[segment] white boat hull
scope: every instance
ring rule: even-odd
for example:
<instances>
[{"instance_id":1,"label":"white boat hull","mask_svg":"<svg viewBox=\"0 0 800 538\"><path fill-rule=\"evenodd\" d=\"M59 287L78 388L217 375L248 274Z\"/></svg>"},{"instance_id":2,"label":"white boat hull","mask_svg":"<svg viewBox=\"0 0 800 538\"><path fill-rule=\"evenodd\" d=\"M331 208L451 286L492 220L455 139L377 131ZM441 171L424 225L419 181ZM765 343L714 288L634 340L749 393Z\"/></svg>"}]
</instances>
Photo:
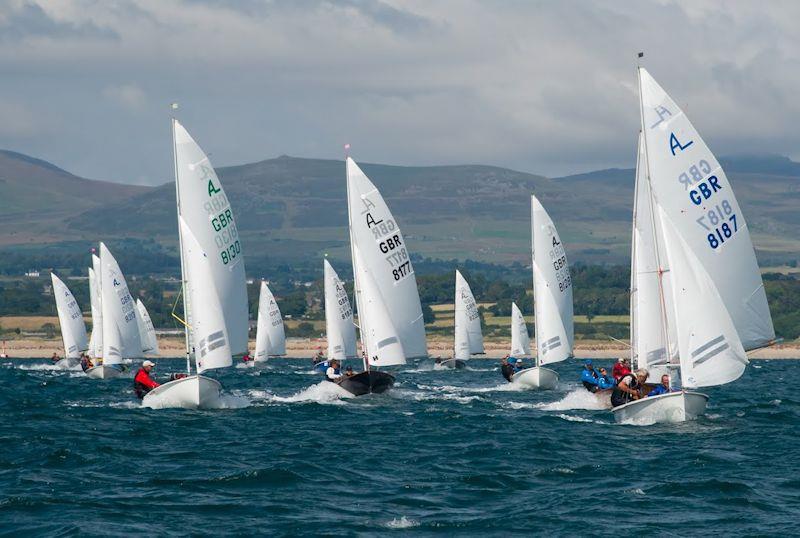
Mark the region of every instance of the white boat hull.
<instances>
[{"instance_id":1,"label":"white boat hull","mask_svg":"<svg viewBox=\"0 0 800 538\"><path fill-rule=\"evenodd\" d=\"M222 387L218 380L199 375L193 375L163 384L149 392L144 397L142 403L144 407L157 408L213 409L222 407L221 397Z\"/></svg>"},{"instance_id":2,"label":"white boat hull","mask_svg":"<svg viewBox=\"0 0 800 538\"><path fill-rule=\"evenodd\" d=\"M705 412L709 396L696 392L680 391L661 395L642 398L617 407L612 409L616 423L622 422L644 424L667 423L677 423L694 420Z\"/></svg>"},{"instance_id":3,"label":"white boat hull","mask_svg":"<svg viewBox=\"0 0 800 538\"><path fill-rule=\"evenodd\" d=\"M466 363L463 359L459 359L451 358L453 359L448 359L440 361L435 365L440 368L451 369L462 369L466 367Z\"/></svg>"},{"instance_id":4,"label":"white boat hull","mask_svg":"<svg viewBox=\"0 0 800 538\"><path fill-rule=\"evenodd\" d=\"M534 367L522 370L514 374L511 379L511 382L533 390L550 390L555 388L558 382L559 376L555 371L542 367Z\"/></svg>"},{"instance_id":5,"label":"white boat hull","mask_svg":"<svg viewBox=\"0 0 800 538\"><path fill-rule=\"evenodd\" d=\"M109 379L119 377L124 372L121 366L114 366L98 365L85 370L87 376L94 379Z\"/></svg>"}]
</instances>

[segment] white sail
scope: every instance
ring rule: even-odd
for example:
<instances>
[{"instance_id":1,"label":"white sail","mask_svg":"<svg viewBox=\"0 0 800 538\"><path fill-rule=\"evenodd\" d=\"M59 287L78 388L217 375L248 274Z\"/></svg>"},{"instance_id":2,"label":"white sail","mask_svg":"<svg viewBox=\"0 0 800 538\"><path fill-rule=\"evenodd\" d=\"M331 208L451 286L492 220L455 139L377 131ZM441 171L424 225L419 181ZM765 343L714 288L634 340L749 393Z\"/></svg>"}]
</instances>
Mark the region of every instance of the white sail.
<instances>
[{"instance_id":1,"label":"white sail","mask_svg":"<svg viewBox=\"0 0 800 538\"><path fill-rule=\"evenodd\" d=\"M100 247L101 282L103 327L103 365L121 364L123 358L134 358L142 355L135 304L123 275L116 260L102 241Z\"/></svg>"},{"instance_id":2,"label":"white sail","mask_svg":"<svg viewBox=\"0 0 800 538\"><path fill-rule=\"evenodd\" d=\"M512 302L512 309L511 332L512 337L511 344L511 356L516 357L521 357L530 355L530 338L524 318L520 310L515 303Z\"/></svg>"},{"instance_id":3,"label":"white sail","mask_svg":"<svg viewBox=\"0 0 800 538\"><path fill-rule=\"evenodd\" d=\"M655 369L665 367L673 359L678 357L676 327L672 305L671 278L661 232L661 227L653 211L652 195L647 177L647 156L640 136L637 165L632 234L631 299L631 337L632 355L637 368ZM667 354L668 343L671 350Z\"/></svg>"},{"instance_id":4,"label":"white sail","mask_svg":"<svg viewBox=\"0 0 800 538\"><path fill-rule=\"evenodd\" d=\"M154 326L147 310L143 302L139 298L136 300L137 318L142 351L149 354L157 354L160 352Z\"/></svg>"},{"instance_id":5,"label":"white sail","mask_svg":"<svg viewBox=\"0 0 800 538\"><path fill-rule=\"evenodd\" d=\"M424 323L416 280L404 237L384 200L376 188L353 160L348 157L346 163L348 187L348 208L350 219L351 242L360 252L363 263L363 271L371 276L375 288L381 295L380 301L387 311L395 330L401 341L403 350L408 358L427 356ZM365 288L356 280L362 294ZM359 320L363 318L360 311Z\"/></svg>"},{"instance_id":6,"label":"white sail","mask_svg":"<svg viewBox=\"0 0 800 538\"><path fill-rule=\"evenodd\" d=\"M353 321L353 313L344 284L326 258L324 264L324 289L327 347L327 355L329 359L345 360L347 357L356 357L356 344L355 327Z\"/></svg>"},{"instance_id":7,"label":"white sail","mask_svg":"<svg viewBox=\"0 0 800 538\"><path fill-rule=\"evenodd\" d=\"M359 322L362 342L369 364L375 366L388 366L406 364L406 355L400 338L389 313L381 293L371 272L367 269L357 245L353 245L354 269L360 299L358 303L359 311Z\"/></svg>"},{"instance_id":8,"label":"white sail","mask_svg":"<svg viewBox=\"0 0 800 538\"><path fill-rule=\"evenodd\" d=\"M468 360L471 354L483 353L484 349L480 318L476 302L469 285L460 272L455 270L455 285L454 358L462 360Z\"/></svg>"},{"instance_id":9,"label":"white sail","mask_svg":"<svg viewBox=\"0 0 800 538\"><path fill-rule=\"evenodd\" d=\"M537 346L537 364L542 365L562 361L572 356L574 337L572 281L564 247L552 220L537 198L531 195L532 260L534 280L535 318L535 330Z\"/></svg>"},{"instance_id":10,"label":"white sail","mask_svg":"<svg viewBox=\"0 0 800 538\"><path fill-rule=\"evenodd\" d=\"M219 180L207 157L181 124L173 120L177 182L180 199L178 203L181 216L208 257L208 263L223 311L227 334L230 339L230 348L234 355L247 352L248 340L248 306L243 256L237 228L229 201ZM196 309L190 298L187 319L192 325Z\"/></svg>"},{"instance_id":11,"label":"white sail","mask_svg":"<svg viewBox=\"0 0 800 538\"><path fill-rule=\"evenodd\" d=\"M79 358L84 350L88 350L87 334L81 310L71 292L64 282L52 272L51 278L64 348L66 358Z\"/></svg>"},{"instance_id":12,"label":"white sail","mask_svg":"<svg viewBox=\"0 0 800 538\"><path fill-rule=\"evenodd\" d=\"M88 269L89 275L89 281L92 323L92 330L88 354L92 357L101 357L103 344L102 335L102 309L101 305L100 272L100 261L98 257L92 254L93 267Z\"/></svg>"},{"instance_id":13,"label":"white sail","mask_svg":"<svg viewBox=\"0 0 800 538\"><path fill-rule=\"evenodd\" d=\"M745 220L727 177L716 159L684 113L655 81L645 69L639 68L644 141L647 154L650 182L654 198L675 227L676 232L689 248L690 253L711 278L732 320L744 348L750 350L769 344L775 336L764 288ZM674 263L670 263L670 270L675 271Z\"/></svg>"},{"instance_id":14,"label":"white sail","mask_svg":"<svg viewBox=\"0 0 800 538\"><path fill-rule=\"evenodd\" d=\"M279 307L273 295L266 282L262 281L260 287L255 356L255 362L265 362L269 356L279 356L286 355L284 323Z\"/></svg>"},{"instance_id":15,"label":"white sail","mask_svg":"<svg viewBox=\"0 0 800 538\"><path fill-rule=\"evenodd\" d=\"M724 384L739 378L744 371L748 361L732 320L712 278L706 271L687 243L679 234L677 228L663 209L658 206L659 218L662 228L665 247L670 264L674 284L672 289L681 366L681 378L684 389Z\"/></svg>"},{"instance_id":16,"label":"white sail","mask_svg":"<svg viewBox=\"0 0 800 538\"><path fill-rule=\"evenodd\" d=\"M184 219L179 216L179 225L181 229L184 260L187 266L189 278L186 291L190 295L193 308L192 324L190 328L195 344L195 357L198 374L206 370L231 366L232 358L223 311L211 267L211 261Z\"/></svg>"}]
</instances>

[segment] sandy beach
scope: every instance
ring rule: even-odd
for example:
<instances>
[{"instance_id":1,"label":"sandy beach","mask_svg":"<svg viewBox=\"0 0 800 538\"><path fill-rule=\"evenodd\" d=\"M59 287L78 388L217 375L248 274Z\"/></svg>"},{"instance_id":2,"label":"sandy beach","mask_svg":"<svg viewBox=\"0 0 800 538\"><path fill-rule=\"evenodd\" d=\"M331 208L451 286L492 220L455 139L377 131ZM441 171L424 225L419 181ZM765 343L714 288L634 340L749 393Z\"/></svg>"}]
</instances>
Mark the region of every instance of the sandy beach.
<instances>
[{"instance_id":1,"label":"sandy beach","mask_svg":"<svg viewBox=\"0 0 800 538\"><path fill-rule=\"evenodd\" d=\"M11 358L40 358L52 356L53 351L63 355L61 339L29 338L6 340L4 352ZM615 342L588 340L581 340L576 343L575 358L615 358L629 355L628 347ZM287 358L310 358L321 348L325 353L326 343L324 338L317 339L303 338L287 338ZM750 359L800 359L800 342L794 341L787 343L783 343L751 353ZM182 337L159 337L159 345L161 352L157 357L164 358L182 358L184 342ZM428 339L428 350L431 357L452 357L452 342L449 338L433 337ZM499 339L485 341L486 356L475 358L496 359L505 355L510 347L510 339ZM250 348L255 349L255 340L250 340Z\"/></svg>"}]
</instances>

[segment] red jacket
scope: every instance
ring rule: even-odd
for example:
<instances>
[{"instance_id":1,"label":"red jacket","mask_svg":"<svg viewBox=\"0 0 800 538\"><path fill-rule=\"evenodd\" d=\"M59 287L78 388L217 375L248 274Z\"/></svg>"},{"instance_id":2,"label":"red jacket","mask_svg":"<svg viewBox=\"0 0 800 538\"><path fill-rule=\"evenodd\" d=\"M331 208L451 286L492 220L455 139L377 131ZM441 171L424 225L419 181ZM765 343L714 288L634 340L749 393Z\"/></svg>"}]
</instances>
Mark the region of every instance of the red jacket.
<instances>
[{"instance_id":1,"label":"red jacket","mask_svg":"<svg viewBox=\"0 0 800 538\"><path fill-rule=\"evenodd\" d=\"M613 365L612 371L612 375L614 379L618 381L625 375L631 373L630 368L622 363L618 362Z\"/></svg>"},{"instance_id":2,"label":"red jacket","mask_svg":"<svg viewBox=\"0 0 800 538\"><path fill-rule=\"evenodd\" d=\"M152 379L149 374L144 368L140 368L137 373L134 380L135 383L139 383L143 385L149 389L154 389L160 385Z\"/></svg>"}]
</instances>

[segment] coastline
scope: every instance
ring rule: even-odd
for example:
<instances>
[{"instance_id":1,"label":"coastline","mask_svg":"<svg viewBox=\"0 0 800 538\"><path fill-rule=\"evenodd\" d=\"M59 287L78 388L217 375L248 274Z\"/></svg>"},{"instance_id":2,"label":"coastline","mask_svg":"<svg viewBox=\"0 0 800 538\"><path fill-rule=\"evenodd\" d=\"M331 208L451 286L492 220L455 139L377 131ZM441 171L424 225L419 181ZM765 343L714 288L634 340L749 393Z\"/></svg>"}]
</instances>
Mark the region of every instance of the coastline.
<instances>
[{"instance_id":1,"label":"coastline","mask_svg":"<svg viewBox=\"0 0 800 538\"><path fill-rule=\"evenodd\" d=\"M45 358L51 356L54 351L63 356L63 348L60 338L47 339L43 338L21 338L5 340L5 352L12 358ZM629 349L625 346L615 342L591 340L578 340L575 346L575 358L612 359L629 355ZM286 338L287 358L307 359L313 356L320 347L324 353L326 349L326 338ZM800 359L800 341L779 344L753 352L749 355L749 359ZM183 337L162 337L158 338L161 353L155 357L161 359L183 358ZM507 354L510 347L510 339L485 340L486 355L476 356L472 360L497 360ZM428 349L430 357L452 357L452 342L449 338L433 337L428 339ZM255 340L250 340L250 350L255 349Z\"/></svg>"}]
</instances>

